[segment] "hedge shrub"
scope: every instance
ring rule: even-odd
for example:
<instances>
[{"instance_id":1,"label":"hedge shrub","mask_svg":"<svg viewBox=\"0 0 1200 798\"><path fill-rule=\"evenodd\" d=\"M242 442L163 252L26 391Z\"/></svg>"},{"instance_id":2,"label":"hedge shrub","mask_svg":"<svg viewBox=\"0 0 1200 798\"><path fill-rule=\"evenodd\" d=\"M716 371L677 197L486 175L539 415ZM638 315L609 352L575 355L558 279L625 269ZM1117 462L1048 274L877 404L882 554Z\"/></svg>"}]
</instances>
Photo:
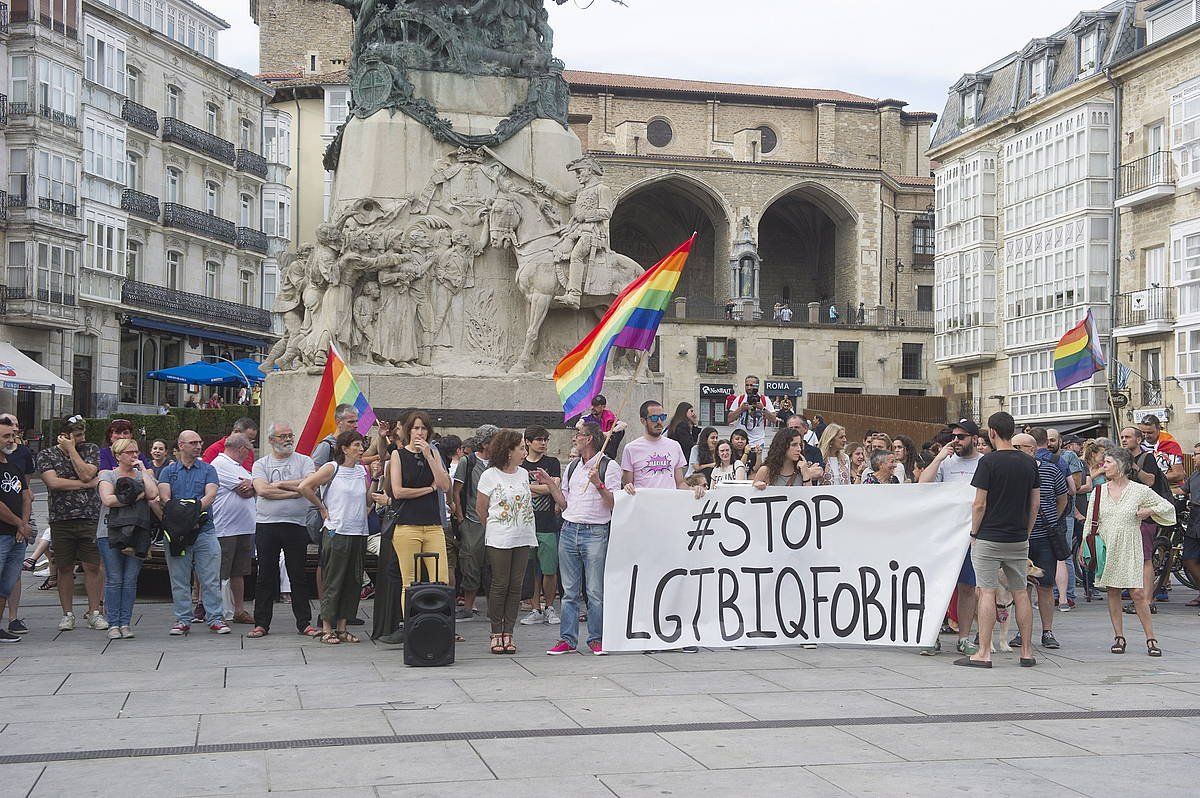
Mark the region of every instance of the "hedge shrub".
<instances>
[{"instance_id":1,"label":"hedge shrub","mask_svg":"<svg viewBox=\"0 0 1200 798\"><path fill-rule=\"evenodd\" d=\"M233 405L216 409L172 408L168 414L120 414L114 417L128 419L134 426L138 440L147 442L162 438L172 445L182 429L193 429L206 439L214 439L227 433L237 419L247 417L259 420L260 406ZM85 419L87 440L100 446L104 445L106 431L113 418ZM43 448L54 445L58 419L47 419L42 421Z\"/></svg>"}]
</instances>

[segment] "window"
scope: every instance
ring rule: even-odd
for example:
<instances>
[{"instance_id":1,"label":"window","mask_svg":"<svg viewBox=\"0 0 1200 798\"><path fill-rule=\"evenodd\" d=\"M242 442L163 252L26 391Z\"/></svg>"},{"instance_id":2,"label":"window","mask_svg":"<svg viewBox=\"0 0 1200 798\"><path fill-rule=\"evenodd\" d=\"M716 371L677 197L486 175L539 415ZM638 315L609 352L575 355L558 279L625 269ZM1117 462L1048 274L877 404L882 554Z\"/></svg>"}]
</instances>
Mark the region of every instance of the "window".
<instances>
[{"instance_id":1,"label":"window","mask_svg":"<svg viewBox=\"0 0 1200 798\"><path fill-rule=\"evenodd\" d=\"M1200 315L1200 221L1195 220L1174 225L1170 229L1170 282L1178 287L1178 316L1183 317Z\"/></svg>"},{"instance_id":2,"label":"window","mask_svg":"<svg viewBox=\"0 0 1200 798\"><path fill-rule=\"evenodd\" d=\"M211 215L219 215L220 205L220 189L218 183L214 181L206 181L205 186L205 211Z\"/></svg>"},{"instance_id":3,"label":"window","mask_svg":"<svg viewBox=\"0 0 1200 798\"><path fill-rule=\"evenodd\" d=\"M1178 171L1179 186L1200 182L1200 79L1196 79L1172 91L1170 95L1170 131L1171 149Z\"/></svg>"},{"instance_id":4,"label":"window","mask_svg":"<svg viewBox=\"0 0 1200 798\"><path fill-rule=\"evenodd\" d=\"M30 101L29 86L30 75L29 70L30 60L28 56L12 56L10 63L10 101L26 103Z\"/></svg>"},{"instance_id":5,"label":"window","mask_svg":"<svg viewBox=\"0 0 1200 798\"><path fill-rule=\"evenodd\" d=\"M924 380L923 369L923 343L902 343L901 379L910 380Z\"/></svg>"},{"instance_id":6,"label":"window","mask_svg":"<svg viewBox=\"0 0 1200 798\"><path fill-rule=\"evenodd\" d=\"M771 374L775 376L794 376L795 370L794 346L795 342L793 339L772 339L772 361Z\"/></svg>"},{"instance_id":7,"label":"window","mask_svg":"<svg viewBox=\"0 0 1200 798\"><path fill-rule=\"evenodd\" d=\"M916 310L921 311L933 312L934 308L934 286L930 285L918 285L916 297Z\"/></svg>"},{"instance_id":8,"label":"window","mask_svg":"<svg viewBox=\"0 0 1200 798\"><path fill-rule=\"evenodd\" d=\"M775 150L778 144L778 137L774 130L769 126L763 125L758 128L760 133L761 151L762 154L769 154Z\"/></svg>"},{"instance_id":9,"label":"window","mask_svg":"<svg viewBox=\"0 0 1200 798\"><path fill-rule=\"evenodd\" d=\"M164 197L164 201L171 203L182 203L182 172L173 166L166 169L166 175Z\"/></svg>"},{"instance_id":10,"label":"window","mask_svg":"<svg viewBox=\"0 0 1200 798\"><path fill-rule=\"evenodd\" d=\"M1047 81L1047 58L1036 58L1030 65L1030 92L1031 98L1040 97L1046 93Z\"/></svg>"},{"instance_id":11,"label":"window","mask_svg":"<svg viewBox=\"0 0 1200 798\"><path fill-rule=\"evenodd\" d=\"M85 225L86 231L84 264L87 268L119 274L125 266L126 255L125 234L125 223L123 219L89 208L86 212Z\"/></svg>"},{"instance_id":12,"label":"window","mask_svg":"<svg viewBox=\"0 0 1200 798\"><path fill-rule=\"evenodd\" d=\"M254 276L252 271L244 269L239 272L239 284L241 304L249 306L258 306L257 297L254 290Z\"/></svg>"},{"instance_id":13,"label":"window","mask_svg":"<svg viewBox=\"0 0 1200 798\"><path fill-rule=\"evenodd\" d=\"M9 241L7 250L8 254L6 273L6 284L8 288L22 288L28 291L32 288L29 280L30 274L27 265L27 244L23 241Z\"/></svg>"},{"instance_id":14,"label":"window","mask_svg":"<svg viewBox=\"0 0 1200 798\"><path fill-rule=\"evenodd\" d=\"M285 191L266 189L263 194L263 224L262 231L268 235L283 238L290 238L290 195Z\"/></svg>"},{"instance_id":15,"label":"window","mask_svg":"<svg viewBox=\"0 0 1200 798\"><path fill-rule=\"evenodd\" d=\"M141 191L142 183L142 156L135 152L130 151L126 153L126 178L125 183L126 187L134 190Z\"/></svg>"},{"instance_id":16,"label":"window","mask_svg":"<svg viewBox=\"0 0 1200 798\"><path fill-rule=\"evenodd\" d=\"M140 72L135 68L127 66L125 78L125 91L126 97L135 102L140 102L141 94L140 88L141 76Z\"/></svg>"},{"instance_id":17,"label":"window","mask_svg":"<svg viewBox=\"0 0 1200 798\"><path fill-rule=\"evenodd\" d=\"M75 260L75 250L45 243L37 243L36 281L36 296L39 301L68 305L75 305L77 275Z\"/></svg>"},{"instance_id":18,"label":"window","mask_svg":"<svg viewBox=\"0 0 1200 798\"><path fill-rule=\"evenodd\" d=\"M1165 272L1165 248L1161 246L1146 249L1143 251L1145 270L1145 280L1147 288L1157 288L1167 285L1167 276Z\"/></svg>"},{"instance_id":19,"label":"window","mask_svg":"<svg viewBox=\"0 0 1200 798\"><path fill-rule=\"evenodd\" d=\"M859 343L855 341L839 341L837 353L837 377L841 379L859 379Z\"/></svg>"},{"instance_id":20,"label":"window","mask_svg":"<svg viewBox=\"0 0 1200 798\"><path fill-rule=\"evenodd\" d=\"M65 203L73 206L77 205L77 185L78 163L75 159L40 150L37 154L37 194L39 198L48 198L52 201Z\"/></svg>"},{"instance_id":21,"label":"window","mask_svg":"<svg viewBox=\"0 0 1200 798\"><path fill-rule=\"evenodd\" d=\"M339 126L348 118L349 112L350 89L346 88L326 87L325 92L325 120L326 124L325 135L330 136L335 136Z\"/></svg>"},{"instance_id":22,"label":"window","mask_svg":"<svg viewBox=\"0 0 1200 798\"><path fill-rule=\"evenodd\" d=\"M213 103L206 103L206 128L207 132L213 135L219 135L219 108Z\"/></svg>"},{"instance_id":23,"label":"window","mask_svg":"<svg viewBox=\"0 0 1200 798\"><path fill-rule=\"evenodd\" d=\"M136 281L141 281L141 258L142 246L138 241L129 240L127 246L125 264L125 276L127 280Z\"/></svg>"},{"instance_id":24,"label":"window","mask_svg":"<svg viewBox=\"0 0 1200 798\"><path fill-rule=\"evenodd\" d=\"M167 288L171 290L179 290L181 273L181 264L182 256L180 252L176 251L168 251L166 254L164 282Z\"/></svg>"},{"instance_id":25,"label":"window","mask_svg":"<svg viewBox=\"0 0 1200 798\"><path fill-rule=\"evenodd\" d=\"M664 119L657 119L650 122L647 127L647 139L650 144L655 147L665 147L670 144L673 138L673 131L669 122Z\"/></svg>"},{"instance_id":26,"label":"window","mask_svg":"<svg viewBox=\"0 0 1200 798\"><path fill-rule=\"evenodd\" d=\"M28 199L28 185L29 181L28 168L28 149L9 149L9 166L8 189L10 200L19 204L24 204Z\"/></svg>"},{"instance_id":27,"label":"window","mask_svg":"<svg viewBox=\"0 0 1200 798\"><path fill-rule=\"evenodd\" d=\"M978 96L976 90L972 89L965 92L962 96L962 120L964 125L971 125L976 121L977 115L977 106Z\"/></svg>"},{"instance_id":28,"label":"window","mask_svg":"<svg viewBox=\"0 0 1200 798\"><path fill-rule=\"evenodd\" d=\"M253 227L253 199L252 195L242 193L240 196L239 215L239 226L247 228Z\"/></svg>"},{"instance_id":29,"label":"window","mask_svg":"<svg viewBox=\"0 0 1200 798\"><path fill-rule=\"evenodd\" d=\"M85 78L115 92L121 92L126 88L125 41L114 34L89 22L85 36Z\"/></svg>"},{"instance_id":30,"label":"window","mask_svg":"<svg viewBox=\"0 0 1200 798\"><path fill-rule=\"evenodd\" d=\"M215 261L207 261L205 265L205 277L204 290L205 296L212 298L218 298L219 291L220 264Z\"/></svg>"},{"instance_id":31,"label":"window","mask_svg":"<svg viewBox=\"0 0 1200 798\"><path fill-rule=\"evenodd\" d=\"M697 338L697 372L721 374L736 373L736 340L728 338L710 338Z\"/></svg>"},{"instance_id":32,"label":"window","mask_svg":"<svg viewBox=\"0 0 1200 798\"><path fill-rule=\"evenodd\" d=\"M1098 36L1096 28L1093 28L1082 34L1079 40L1079 55L1080 73L1089 71L1095 67L1097 63L1097 40Z\"/></svg>"},{"instance_id":33,"label":"window","mask_svg":"<svg viewBox=\"0 0 1200 798\"><path fill-rule=\"evenodd\" d=\"M37 59L38 100L43 113L59 113L73 118L77 116L79 85L80 77L78 72L39 55Z\"/></svg>"},{"instance_id":34,"label":"window","mask_svg":"<svg viewBox=\"0 0 1200 798\"><path fill-rule=\"evenodd\" d=\"M253 132L253 123L246 119L241 119L239 125L239 137L238 144L239 148L246 150L255 150Z\"/></svg>"},{"instance_id":35,"label":"window","mask_svg":"<svg viewBox=\"0 0 1200 798\"><path fill-rule=\"evenodd\" d=\"M270 115L265 115L263 133L264 143L263 154L268 162L286 165L290 165L290 117L276 112Z\"/></svg>"},{"instance_id":36,"label":"window","mask_svg":"<svg viewBox=\"0 0 1200 798\"><path fill-rule=\"evenodd\" d=\"M307 71L310 73L315 73L318 71L319 61L319 53L311 50L307 55Z\"/></svg>"},{"instance_id":37,"label":"window","mask_svg":"<svg viewBox=\"0 0 1200 798\"><path fill-rule=\"evenodd\" d=\"M173 85L168 85L166 91L165 116L173 118L179 118L179 114L181 95L181 90L177 87Z\"/></svg>"},{"instance_id":38,"label":"window","mask_svg":"<svg viewBox=\"0 0 1200 798\"><path fill-rule=\"evenodd\" d=\"M913 244L913 263L917 266L927 266L932 265L936 249L935 244L934 218L932 211L918 215L914 218L912 226Z\"/></svg>"},{"instance_id":39,"label":"window","mask_svg":"<svg viewBox=\"0 0 1200 798\"><path fill-rule=\"evenodd\" d=\"M125 183L127 166L125 160L125 127L116 125L88 116L85 120L84 143L84 171L118 183Z\"/></svg>"},{"instance_id":40,"label":"window","mask_svg":"<svg viewBox=\"0 0 1200 798\"><path fill-rule=\"evenodd\" d=\"M74 39L77 34L76 22L78 18L79 0L39 0L16 0L10 3L12 10L12 19L38 21L42 25L59 33L64 33Z\"/></svg>"}]
</instances>

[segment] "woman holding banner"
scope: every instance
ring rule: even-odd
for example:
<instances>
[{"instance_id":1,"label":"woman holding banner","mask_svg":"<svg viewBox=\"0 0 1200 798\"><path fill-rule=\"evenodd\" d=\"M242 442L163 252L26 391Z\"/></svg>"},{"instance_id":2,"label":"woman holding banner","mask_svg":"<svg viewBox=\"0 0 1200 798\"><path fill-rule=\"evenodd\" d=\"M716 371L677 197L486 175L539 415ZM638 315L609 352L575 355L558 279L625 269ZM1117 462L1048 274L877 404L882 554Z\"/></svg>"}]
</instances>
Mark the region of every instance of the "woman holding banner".
<instances>
[{"instance_id":1,"label":"woman holding banner","mask_svg":"<svg viewBox=\"0 0 1200 798\"><path fill-rule=\"evenodd\" d=\"M852 484L852 474L850 468L850 461L845 452L847 441L847 436L845 428L837 424L828 424L821 434L819 448L825 463L825 472L820 484L827 485L847 485Z\"/></svg>"},{"instance_id":2,"label":"woman holding banner","mask_svg":"<svg viewBox=\"0 0 1200 798\"><path fill-rule=\"evenodd\" d=\"M803 457L804 440L799 430L795 428L785 428L778 431L772 440L764 465L759 468L755 476L754 486L761 491L769 486L779 487L803 486L822 476L823 470L819 464L809 464Z\"/></svg>"}]
</instances>

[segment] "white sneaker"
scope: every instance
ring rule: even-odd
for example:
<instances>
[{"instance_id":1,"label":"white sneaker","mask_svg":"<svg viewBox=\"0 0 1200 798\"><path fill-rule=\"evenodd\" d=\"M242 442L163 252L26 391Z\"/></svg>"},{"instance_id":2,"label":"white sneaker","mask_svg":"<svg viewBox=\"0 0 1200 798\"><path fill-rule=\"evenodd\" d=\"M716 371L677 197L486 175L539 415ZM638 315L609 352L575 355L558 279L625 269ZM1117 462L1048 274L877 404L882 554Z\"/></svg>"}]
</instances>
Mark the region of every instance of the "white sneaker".
<instances>
[{"instance_id":1,"label":"white sneaker","mask_svg":"<svg viewBox=\"0 0 1200 798\"><path fill-rule=\"evenodd\" d=\"M539 609L535 609L529 613L526 617L520 620L520 625L532 625L545 623L545 613Z\"/></svg>"},{"instance_id":2,"label":"white sneaker","mask_svg":"<svg viewBox=\"0 0 1200 798\"><path fill-rule=\"evenodd\" d=\"M560 618L552 606L548 606L545 611L545 623L552 625L556 625L560 623Z\"/></svg>"},{"instance_id":3,"label":"white sneaker","mask_svg":"<svg viewBox=\"0 0 1200 798\"><path fill-rule=\"evenodd\" d=\"M109 627L108 633L108 637L110 640L121 639L122 637L121 631L119 627Z\"/></svg>"},{"instance_id":4,"label":"white sneaker","mask_svg":"<svg viewBox=\"0 0 1200 798\"><path fill-rule=\"evenodd\" d=\"M98 610L89 613L85 616L86 620L85 622L88 627L95 630L105 630L109 628L109 624L100 611Z\"/></svg>"},{"instance_id":5,"label":"white sneaker","mask_svg":"<svg viewBox=\"0 0 1200 798\"><path fill-rule=\"evenodd\" d=\"M121 637L127 639L134 638L135 635L130 626L120 626Z\"/></svg>"},{"instance_id":6,"label":"white sneaker","mask_svg":"<svg viewBox=\"0 0 1200 798\"><path fill-rule=\"evenodd\" d=\"M69 612L64 614L58 626L58 631L70 631L75 629L76 620L73 612Z\"/></svg>"}]
</instances>

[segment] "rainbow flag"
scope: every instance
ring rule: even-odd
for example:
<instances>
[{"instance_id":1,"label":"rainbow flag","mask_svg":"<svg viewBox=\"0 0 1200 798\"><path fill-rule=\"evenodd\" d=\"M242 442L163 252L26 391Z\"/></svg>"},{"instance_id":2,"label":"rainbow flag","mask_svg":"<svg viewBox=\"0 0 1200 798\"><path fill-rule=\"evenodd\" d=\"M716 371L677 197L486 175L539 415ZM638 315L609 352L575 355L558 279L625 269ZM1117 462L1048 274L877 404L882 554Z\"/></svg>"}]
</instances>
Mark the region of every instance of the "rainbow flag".
<instances>
[{"instance_id":1,"label":"rainbow flag","mask_svg":"<svg viewBox=\"0 0 1200 798\"><path fill-rule=\"evenodd\" d=\"M357 430L365 435L376 422L376 416L345 362L331 343L321 382L306 424L296 445L296 451L309 455L319 442L335 430L334 411L338 404L352 404L358 412Z\"/></svg>"},{"instance_id":2,"label":"rainbow flag","mask_svg":"<svg viewBox=\"0 0 1200 798\"><path fill-rule=\"evenodd\" d=\"M657 329L679 280L696 235L693 236L623 289L595 328L557 364L553 376L557 391L563 404L565 420L589 410L591 399L601 390L609 354L613 346L644 351L652 348Z\"/></svg>"},{"instance_id":3,"label":"rainbow flag","mask_svg":"<svg viewBox=\"0 0 1200 798\"><path fill-rule=\"evenodd\" d=\"M1089 309L1084 320L1067 332L1060 340L1053 353L1053 369L1058 390L1061 391L1070 386L1086 380L1106 366L1100 345L1100 339L1096 329L1093 315Z\"/></svg>"}]
</instances>

